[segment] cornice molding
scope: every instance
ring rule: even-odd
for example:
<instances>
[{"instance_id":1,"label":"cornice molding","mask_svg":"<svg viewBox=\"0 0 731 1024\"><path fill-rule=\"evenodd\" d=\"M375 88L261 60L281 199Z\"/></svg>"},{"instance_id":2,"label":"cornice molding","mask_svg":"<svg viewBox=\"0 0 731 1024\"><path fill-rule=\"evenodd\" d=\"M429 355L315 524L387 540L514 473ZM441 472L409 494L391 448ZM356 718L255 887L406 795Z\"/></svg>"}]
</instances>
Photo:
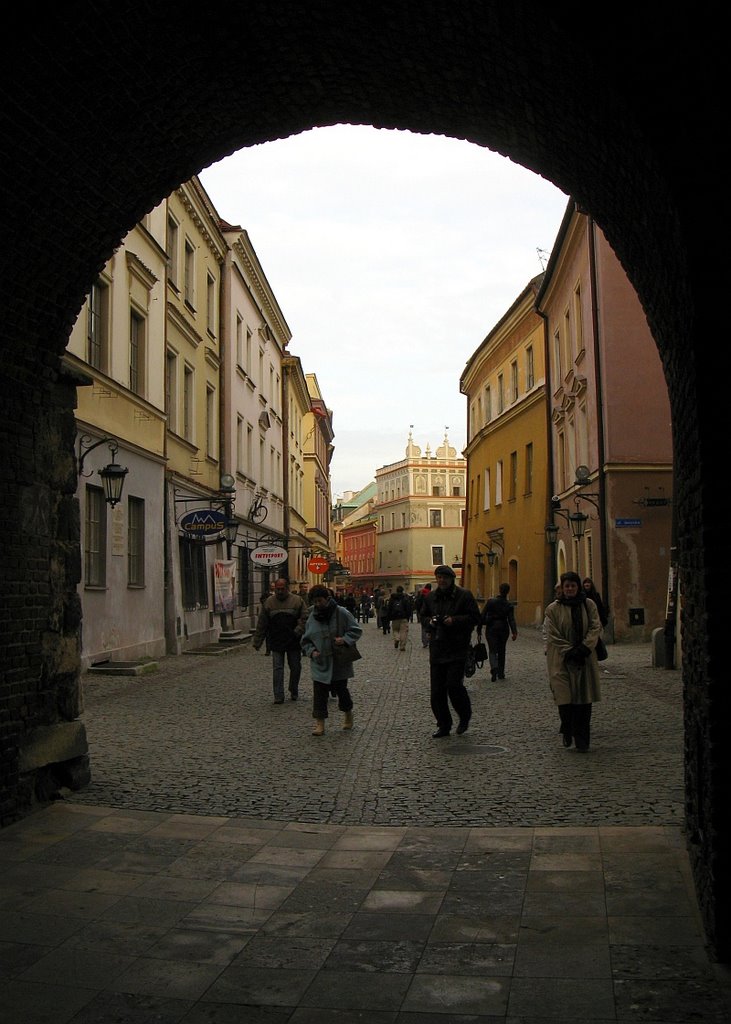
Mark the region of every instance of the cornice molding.
<instances>
[{"instance_id":1,"label":"cornice molding","mask_svg":"<svg viewBox=\"0 0 731 1024\"><path fill-rule=\"evenodd\" d=\"M225 262L225 248L214 235L210 227L201 216L191 198L185 185L181 185L174 193L181 203L219 266Z\"/></svg>"},{"instance_id":2,"label":"cornice molding","mask_svg":"<svg viewBox=\"0 0 731 1024\"><path fill-rule=\"evenodd\" d=\"M192 345L195 349L201 344L203 338L183 315L174 303L168 300L167 305L167 313L168 319Z\"/></svg>"}]
</instances>

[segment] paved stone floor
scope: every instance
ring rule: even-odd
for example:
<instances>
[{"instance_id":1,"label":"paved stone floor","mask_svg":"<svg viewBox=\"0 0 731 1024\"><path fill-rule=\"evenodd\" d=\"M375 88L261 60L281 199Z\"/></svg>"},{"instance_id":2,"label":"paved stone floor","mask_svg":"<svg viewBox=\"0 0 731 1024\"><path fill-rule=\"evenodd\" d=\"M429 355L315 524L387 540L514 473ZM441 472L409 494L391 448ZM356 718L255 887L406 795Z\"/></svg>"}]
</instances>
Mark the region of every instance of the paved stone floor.
<instances>
[{"instance_id":1,"label":"paved stone floor","mask_svg":"<svg viewBox=\"0 0 731 1024\"><path fill-rule=\"evenodd\" d=\"M428 656L414 627L405 653L369 623L353 685L355 728L347 732L333 700L324 737L311 737L309 668L304 667L300 701L272 704L271 659L246 647L227 654L163 659L156 673L136 677L86 676L84 717L91 749L93 783L0 832L0 1019L16 1024L92 1024L273 1022L363 1024L545 1024L622 1021L680 1024L731 1020L727 969L709 959L699 919L683 831L681 673L652 668L649 646L609 647L602 702L594 707L592 750L584 756L562 748L538 633L525 629L508 651L508 679L493 684L485 667L468 683L475 715L466 734L435 741L428 699Z\"/></svg>"}]
</instances>

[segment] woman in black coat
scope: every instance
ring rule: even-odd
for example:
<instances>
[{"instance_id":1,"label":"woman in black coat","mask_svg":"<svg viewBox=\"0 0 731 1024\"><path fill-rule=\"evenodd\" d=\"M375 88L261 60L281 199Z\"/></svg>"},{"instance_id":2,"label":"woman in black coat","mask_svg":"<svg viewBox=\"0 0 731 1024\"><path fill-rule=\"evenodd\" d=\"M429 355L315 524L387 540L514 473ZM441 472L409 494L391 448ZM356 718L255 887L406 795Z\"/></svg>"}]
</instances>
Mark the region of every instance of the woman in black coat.
<instances>
[{"instance_id":1,"label":"woman in black coat","mask_svg":"<svg viewBox=\"0 0 731 1024\"><path fill-rule=\"evenodd\" d=\"M582 584L585 596L593 600L597 607L602 627L606 627L608 620L608 608L606 607L591 578L587 577L583 579Z\"/></svg>"}]
</instances>

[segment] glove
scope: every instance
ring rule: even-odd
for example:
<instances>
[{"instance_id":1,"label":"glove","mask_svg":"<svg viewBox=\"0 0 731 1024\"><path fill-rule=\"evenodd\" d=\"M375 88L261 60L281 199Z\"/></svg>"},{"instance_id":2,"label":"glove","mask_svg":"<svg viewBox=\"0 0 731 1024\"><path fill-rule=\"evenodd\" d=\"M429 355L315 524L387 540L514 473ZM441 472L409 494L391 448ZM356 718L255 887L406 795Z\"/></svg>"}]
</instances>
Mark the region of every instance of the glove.
<instances>
[{"instance_id":1,"label":"glove","mask_svg":"<svg viewBox=\"0 0 731 1024\"><path fill-rule=\"evenodd\" d=\"M568 650L564 656L564 660L570 664L574 664L579 666L583 665L587 657L589 657L591 653L590 649L583 644L579 644L574 646Z\"/></svg>"}]
</instances>

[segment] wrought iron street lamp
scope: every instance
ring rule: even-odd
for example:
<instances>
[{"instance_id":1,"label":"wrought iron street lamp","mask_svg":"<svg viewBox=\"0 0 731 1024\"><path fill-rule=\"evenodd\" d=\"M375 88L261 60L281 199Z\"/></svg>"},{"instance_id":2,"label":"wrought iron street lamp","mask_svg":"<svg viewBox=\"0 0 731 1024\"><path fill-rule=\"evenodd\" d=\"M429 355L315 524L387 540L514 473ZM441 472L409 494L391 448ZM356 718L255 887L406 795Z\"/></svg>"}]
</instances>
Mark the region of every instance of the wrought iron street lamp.
<instances>
[{"instance_id":1,"label":"wrought iron street lamp","mask_svg":"<svg viewBox=\"0 0 731 1024\"><path fill-rule=\"evenodd\" d=\"M117 440L106 436L94 442L89 435L84 435L79 438L78 471L79 476L90 477L92 473L84 473L84 460L90 452L105 443L109 446L112 462L98 471L102 481L106 503L113 508L120 502L125 478L129 470L116 462L116 458L119 447Z\"/></svg>"}]
</instances>

